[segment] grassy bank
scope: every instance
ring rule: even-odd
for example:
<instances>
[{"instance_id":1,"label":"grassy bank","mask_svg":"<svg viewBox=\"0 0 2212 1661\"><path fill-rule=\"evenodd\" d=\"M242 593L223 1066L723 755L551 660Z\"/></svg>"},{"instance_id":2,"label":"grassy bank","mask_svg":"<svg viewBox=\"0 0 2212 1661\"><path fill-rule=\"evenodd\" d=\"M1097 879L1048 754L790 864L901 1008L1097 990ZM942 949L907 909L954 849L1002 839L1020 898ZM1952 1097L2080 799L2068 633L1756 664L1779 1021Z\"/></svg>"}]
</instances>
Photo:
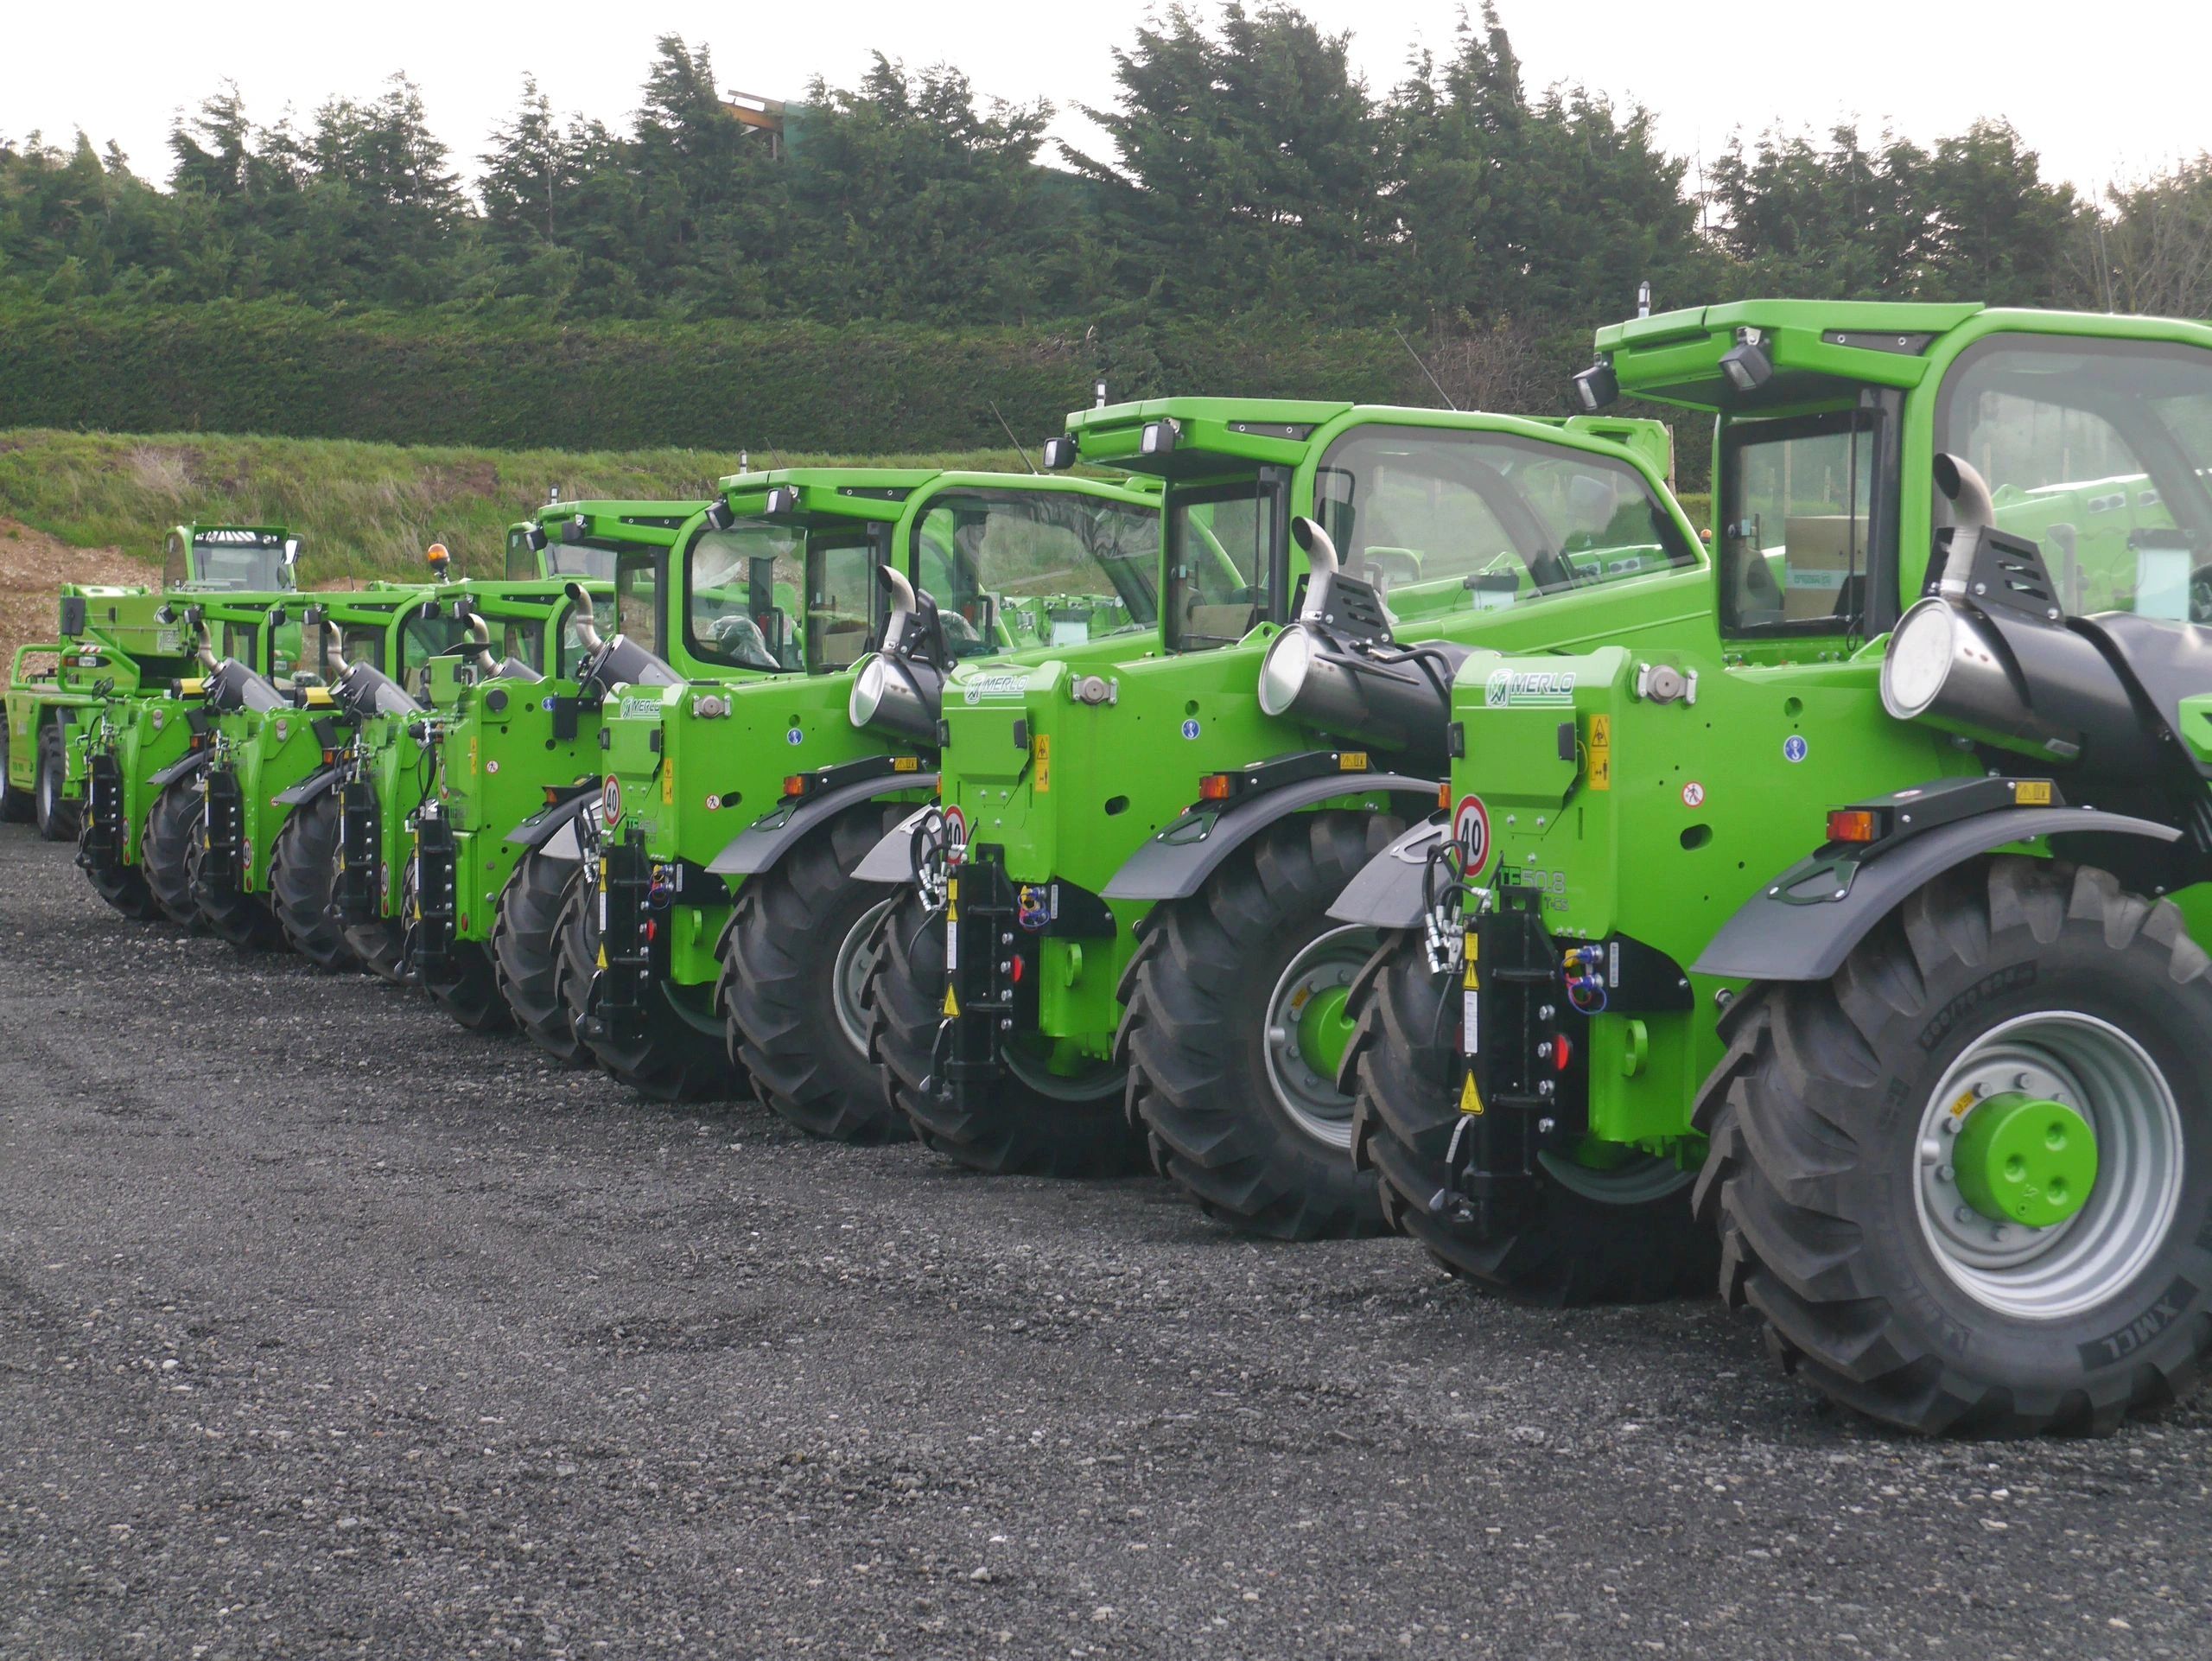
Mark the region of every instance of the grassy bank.
<instances>
[{"instance_id":1,"label":"grassy bank","mask_svg":"<svg viewBox=\"0 0 2212 1661\"><path fill-rule=\"evenodd\" d=\"M443 540L464 572L491 574L500 569L505 527L559 490L563 498L698 499L740 464L739 455L673 448L618 451L524 450L200 435L130 436L23 429L0 431L0 512L77 547L110 547L154 562L164 527L188 519L285 524L306 538L302 582L416 571L429 542ZM1020 460L1009 450L867 460L889 464L1020 468ZM835 462L855 458L753 453L753 466Z\"/></svg>"}]
</instances>

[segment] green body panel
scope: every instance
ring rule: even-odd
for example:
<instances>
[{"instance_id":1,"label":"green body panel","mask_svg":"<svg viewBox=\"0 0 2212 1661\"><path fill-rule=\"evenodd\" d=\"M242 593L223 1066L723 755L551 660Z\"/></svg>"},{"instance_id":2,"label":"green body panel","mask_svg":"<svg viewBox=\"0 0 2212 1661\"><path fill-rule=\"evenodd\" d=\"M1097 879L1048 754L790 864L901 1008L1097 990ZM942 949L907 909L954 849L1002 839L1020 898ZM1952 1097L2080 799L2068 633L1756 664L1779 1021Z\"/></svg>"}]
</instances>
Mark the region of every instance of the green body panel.
<instances>
[{"instance_id":1,"label":"green body panel","mask_svg":"<svg viewBox=\"0 0 2212 1661\"><path fill-rule=\"evenodd\" d=\"M1979 773L1974 758L1935 731L1864 716L1877 691L1880 653L1871 648L1846 663L1730 667L1707 648L1469 658L1454 683L1453 713L1465 731L1466 756L1452 769L1454 812L1477 800L1489 824L1489 860L1474 875L1484 883L1536 889L1546 927L1557 941L1599 941L1623 933L1685 964L1762 884L1802 854L1827 806L1953 773ZM1591 1021L1590 1114L1593 1136L1661 1150L1682 1135L1682 1104L1720 1055L1713 1020L1719 983L1691 974L1691 1009ZM1493 702L1491 678L1503 672L1573 678L1572 703ZM1696 703L1638 699L1633 690L1639 665L1649 662L1698 674ZM1573 721L1580 759L1560 760L1559 728Z\"/></svg>"},{"instance_id":2,"label":"green body panel","mask_svg":"<svg viewBox=\"0 0 2212 1661\"><path fill-rule=\"evenodd\" d=\"M1334 748L1336 741L1289 719L1266 716L1255 696L1262 658L1278 627L1270 622L1235 647L1173 653L1161 649L1116 665L1116 701L1099 707L1078 703L1068 690L1073 673L1051 661L1029 672L1019 702L999 694L969 704L960 691L989 670L963 667L947 690L941 798L965 817L971 846L997 848L1014 882L1069 881L1096 893L1154 835L1193 806L1200 777L1288 753ZM1178 482L1237 477L1262 463L1287 469L1287 513L1313 513L1317 469L1332 442L1362 425L1502 434L1617 456L1626 447L1656 486L1670 472L1670 443L1659 423L1606 418L1540 421L1438 410L1263 400L1170 398L1077 413L1068 420L1084 459L1136 465L1142 430L1171 420L1179 433L1167 462L1172 502ZM1701 565L1528 599L1496 611L1401 612L1398 638L1581 648L1611 641L1715 640L1708 576ZM1041 940L1040 1034L1084 1056L1109 1056L1122 1010L1116 994L1151 902L1109 901L1117 928L1112 939ZM1392 799L1346 773L1347 794L1324 805L1388 810ZM1009 728L1021 717L1048 765L1010 744Z\"/></svg>"},{"instance_id":3,"label":"green body panel","mask_svg":"<svg viewBox=\"0 0 2212 1661\"><path fill-rule=\"evenodd\" d=\"M706 867L747 827L777 806L786 777L880 755L922 753L852 725L848 711L857 666L714 686L721 712L703 714L696 684L702 666L678 642L665 655L688 678L683 686L629 690L607 704L603 758L610 792L622 803L622 819L608 832L639 842L655 866ZM920 590L930 589L929 558L918 550L918 531L934 501L962 491L1070 493L1153 509L1158 499L1151 487L1047 476L845 469L793 469L723 480L724 499L741 519L760 512L769 490L794 487L806 515L871 519L887 525L897 565ZM717 947L731 912L734 880L685 882L671 908L665 977L677 989L709 990L720 971ZM1033 603L996 612L998 652L964 662L954 674L1004 675L1049 652L1062 662L1111 662L1151 635L1103 635L1074 646L1051 646L1049 607ZM1128 614L1099 605L1093 627L1115 628ZM672 576L665 601L671 615L681 615L687 599ZM885 799L919 803L927 790L891 792ZM1073 596L1032 596L1065 604Z\"/></svg>"},{"instance_id":4,"label":"green body panel","mask_svg":"<svg viewBox=\"0 0 2212 1661\"><path fill-rule=\"evenodd\" d=\"M1628 653L1468 661L1455 683L1454 708L1468 741L1450 779L1454 804L1478 798L1488 817L1491 850L1478 882L1537 888L1546 928L1560 945L1622 933L1688 965L1741 905L1824 840L1827 809L1984 768L1972 747L1936 729L1891 718L1878 696L1884 635L1866 642L1810 632L1784 640L1732 637L1695 650L1651 654L1698 675L1695 705L1638 700ZM2002 334L2212 346L2212 328L2149 319L1927 306L1756 301L1660 315L1600 330L1597 344L1626 396L1713 411L1725 440L1732 422L1852 408L1863 386L1894 394L1897 430L1894 609L1923 591L1935 542L1933 466L1940 389L1962 352ZM1675 1015L1596 1013L1588 1022L1588 1125L1594 1138L1693 1158L1701 1144L1688 1117L1697 1090L1720 1057L1716 1009L1732 988L1691 974L1692 1008ZM2042 540L2069 610L2126 606L2135 588L2132 531L2171 529L2172 520L2130 474L2024 492L1999 485L1993 500L1999 527ZM1554 741L1564 710L1492 706L1487 678L1500 666L1573 674L1578 760L1562 765ZM1775 379L1754 398L1732 389L1719 365L1751 329L1772 360ZM2212 897L2202 884L2174 894L2196 939L2212 939ZM1726 443L1716 444L1715 524L1729 495ZM2052 526L2073 526L2071 556L2054 551ZM1605 724L1604 767L1593 761L1592 729Z\"/></svg>"}]
</instances>

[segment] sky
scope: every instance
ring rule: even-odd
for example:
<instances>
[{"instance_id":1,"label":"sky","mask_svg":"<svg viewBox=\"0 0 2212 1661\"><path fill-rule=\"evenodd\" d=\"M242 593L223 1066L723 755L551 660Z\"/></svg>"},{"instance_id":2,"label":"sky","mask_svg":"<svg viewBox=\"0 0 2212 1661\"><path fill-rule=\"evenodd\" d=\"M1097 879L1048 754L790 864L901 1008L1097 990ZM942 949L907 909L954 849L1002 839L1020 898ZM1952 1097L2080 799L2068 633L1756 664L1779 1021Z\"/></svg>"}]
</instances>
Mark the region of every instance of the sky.
<instances>
[{"instance_id":1,"label":"sky","mask_svg":"<svg viewBox=\"0 0 2212 1661\"><path fill-rule=\"evenodd\" d=\"M0 0L1 136L67 143L75 130L120 143L140 175L166 179L169 121L227 77L239 83L253 119L272 121L289 102L303 115L334 93L366 99L401 69L423 88L432 123L467 174L531 71L559 109L626 125L658 35L672 32L709 47L724 89L798 99L815 75L851 86L877 49L914 67L945 60L964 69L980 93L1020 102L1048 98L1061 112L1053 134L1088 148L1097 137L1075 106L1112 102L1112 48L1128 42L1147 9L1135 0L1077 5L1029 0L969 0L953 5L823 0L806 6L542 0L525 5L392 0L364 6L122 0L91 8ZM1776 0L1707 0L1690 7L1601 0L1498 0L1530 86L1571 80L1654 111L1663 143L1694 162L1724 150L1732 132L1827 128L1851 116L1927 143L1985 114L2007 117L2044 158L2044 171L2092 194L2212 150L2212 104L2202 90L2212 49L2212 6L2202 0L2151 0L2126 8L2125 30L2082 31L2082 10L2029 0L2003 9L1950 0L1863 0L1833 9ZM1448 0L1305 0L1302 10L1331 31L1352 30L1354 63L1377 93L1396 82L1415 41L1449 52L1459 9Z\"/></svg>"}]
</instances>

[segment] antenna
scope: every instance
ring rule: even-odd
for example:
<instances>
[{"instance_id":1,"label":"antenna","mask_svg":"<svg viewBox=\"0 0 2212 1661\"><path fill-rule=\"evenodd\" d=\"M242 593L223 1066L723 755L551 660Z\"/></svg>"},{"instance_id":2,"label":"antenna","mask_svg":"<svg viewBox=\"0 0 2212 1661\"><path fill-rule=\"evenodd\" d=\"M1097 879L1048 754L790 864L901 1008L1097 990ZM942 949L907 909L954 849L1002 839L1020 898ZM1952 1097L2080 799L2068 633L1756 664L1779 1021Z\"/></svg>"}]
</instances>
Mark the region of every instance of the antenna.
<instances>
[{"instance_id":1,"label":"antenna","mask_svg":"<svg viewBox=\"0 0 2212 1661\"><path fill-rule=\"evenodd\" d=\"M1445 390L1426 361L1403 333L1393 323L1393 332L1410 354L1448 409L1459 413L1459 407Z\"/></svg>"},{"instance_id":2,"label":"antenna","mask_svg":"<svg viewBox=\"0 0 2212 1661\"><path fill-rule=\"evenodd\" d=\"M1006 421L994 400L987 400L993 414L1030 473L1036 475L1039 470L1033 463L1009 425Z\"/></svg>"}]
</instances>

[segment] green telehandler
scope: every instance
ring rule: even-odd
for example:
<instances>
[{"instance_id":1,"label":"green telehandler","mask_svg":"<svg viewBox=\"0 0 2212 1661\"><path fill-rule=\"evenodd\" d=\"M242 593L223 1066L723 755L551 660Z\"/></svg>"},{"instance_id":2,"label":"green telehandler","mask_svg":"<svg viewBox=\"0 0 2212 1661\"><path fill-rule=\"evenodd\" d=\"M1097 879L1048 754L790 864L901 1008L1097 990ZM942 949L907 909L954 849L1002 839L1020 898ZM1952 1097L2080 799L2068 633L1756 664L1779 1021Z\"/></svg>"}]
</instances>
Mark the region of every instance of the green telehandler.
<instances>
[{"instance_id":1,"label":"green telehandler","mask_svg":"<svg viewBox=\"0 0 2212 1661\"><path fill-rule=\"evenodd\" d=\"M1516 1297L1551 1302L1650 1296L1709 1283L1759 1314L1777 1356L1837 1403L1921 1432L2100 1431L2195 1388L2212 1337L2212 1090L2196 1050L2211 1025L2212 638L2203 628L2212 520L2212 328L2156 320L1929 306L1754 302L1654 315L1605 330L1581 384L1593 403L1623 391L1709 413L1716 422L1717 594L1699 640L1469 657L1452 689L1450 810L1378 856L1338 901L1338 920L1385 932L1351 991L1354 1148L1394 1223L1459 1276Z\"/></svg>"},{"instance_id":2,"label":"green telehandler","mask_svg":"<svg viewBox=\"0 0 2212 1661\"><path fill-rule=\"evenodd\" d=\"M1372 943L1328 924L1326 907L1375 850L1433 805L1446 759L1440 693L1470 641L1663 637L1702 604L1701 546L1665 488L1670 442L1659 423L1591 417L1559 421L1334 403L1177 398L1078 412L1052 457L1139 469L1164 479L1162 629L1149 652L1098 669L1049 660L1014 676L964 670L947 687L941 809L894 835L880 870L918 837L919 876L889 917L871 987L872 1039L892 1101L931 1146L977 1168L1074 1174L1131 1168L1146 1155L1218 1217L1260 1231L1301 1238L1381 1226L1371 1184L1355 1180L1347 1155L1351 1103L1334 1085L1344 987Z\"/></svg>"},{"instance_id":3,"label":"green telehandler","mask_svg":"<svg viewBox=\"0 0 2212 1661\"><path fill-rule=\"evenodd\" d=\"M889 892L851 879L886 827L934 784L938 685L957 663L1052 649L1097 654L1152 621L1155 493L1097 480L985 474L810 468L726 479L718 512L671 553L667 608L679 683L611 692L604 724L603 847L564 901L561 981L578 1031L608 1072L650 1094L731 1094L750 1083L777 1110L812 1132L857 1140L896 1134L867 1060L858 994L868 964L860 951ZM728 589L734 551L774 561L804 582L804 673L762 683L697 685L693 665L748 661L759 642L729 626L745 607ZM901 673L887 680L879 652L888 640Z\"/></svg>"},{"instance_id":4,"label":"green telehandler","mask_svg":"<svg viewBox=\"0 0 2212 1661\"><path fill-rule=\"evenodd\" d=\"M296 645L296 622L248 646L244 637L293 595L299 542L283 527L187 524L171 529L165 537L162 588L61 585L56 639L21 646L11 662L0 730L0 818L33 820L44 838L62 841L79 835L84 824L85 742L104 705L165 697L172 683L196 673L200 642L181 613L196 603L225 633L226 645L267 655ZM105 897L130 913L144 909L143 886L113 862L90 870ZM49 670L31 670L30 661L50 654L56 661ZM132 725L132 716L118 710L118 724Z\"/></svg>"}]
</instances>

